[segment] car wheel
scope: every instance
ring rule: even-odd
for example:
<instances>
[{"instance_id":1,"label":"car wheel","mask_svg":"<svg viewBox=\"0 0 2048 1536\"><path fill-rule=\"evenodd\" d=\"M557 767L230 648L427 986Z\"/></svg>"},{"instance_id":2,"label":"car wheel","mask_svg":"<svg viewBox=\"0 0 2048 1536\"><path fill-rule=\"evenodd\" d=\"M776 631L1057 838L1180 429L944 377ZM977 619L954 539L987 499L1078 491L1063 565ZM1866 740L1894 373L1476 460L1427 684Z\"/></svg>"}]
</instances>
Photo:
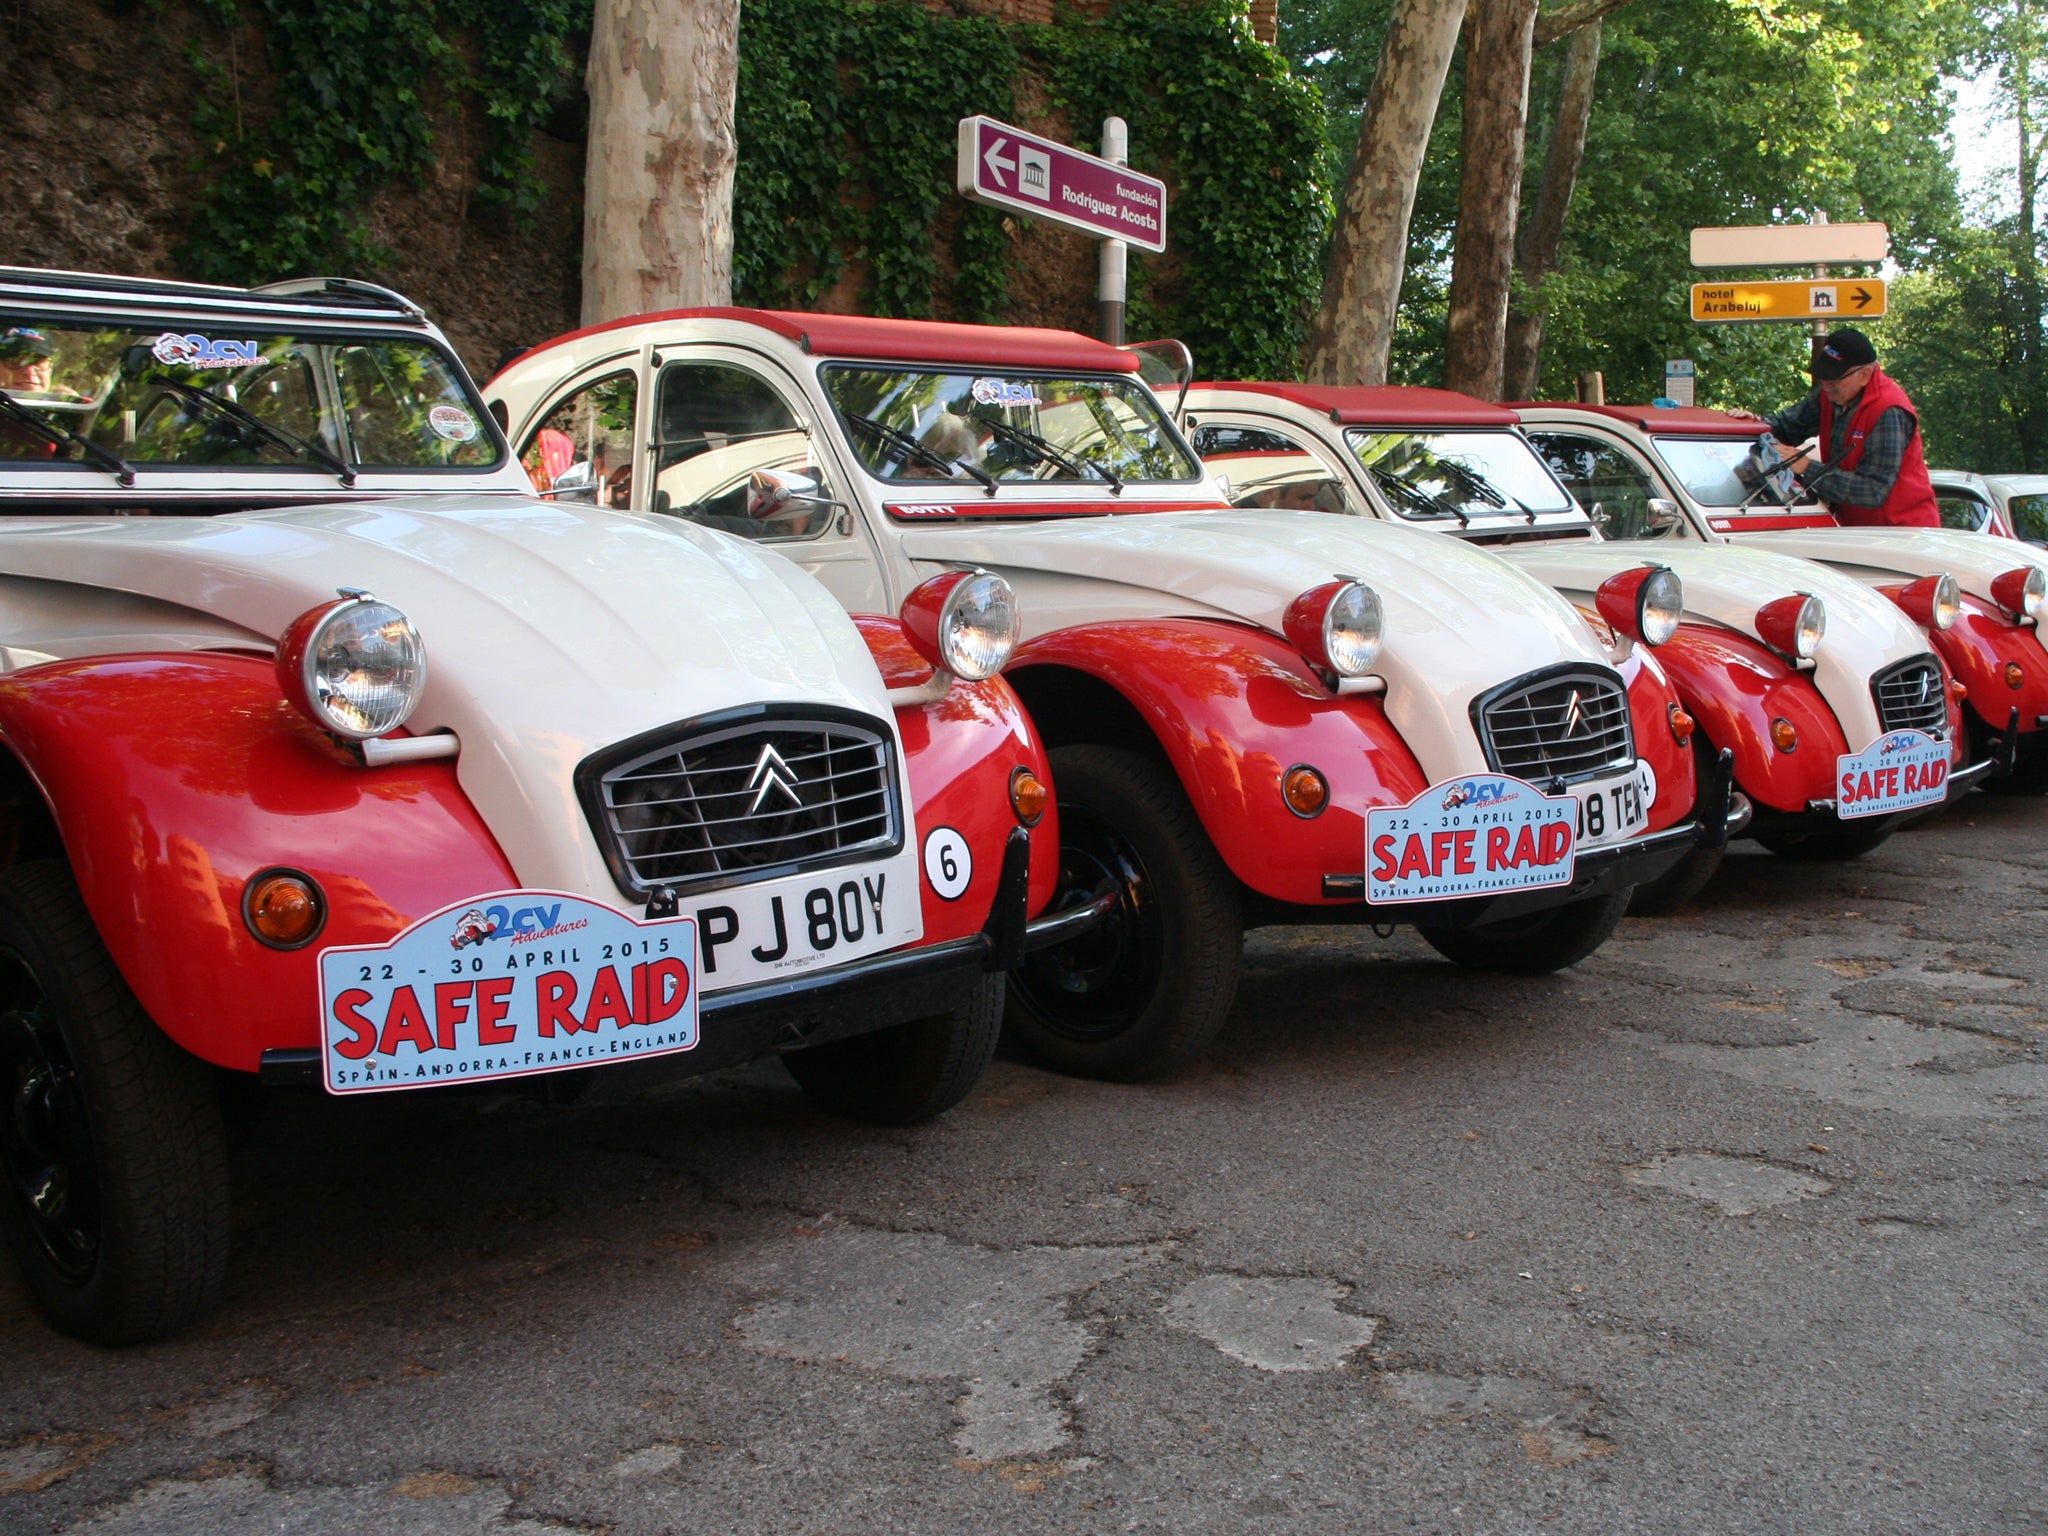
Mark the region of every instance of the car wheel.
<instances>
[{"instance_id":1,"label":"car wheel","mask_svg":"<svg viewBox=\"0 0 2048 1536\"><path fill-rule=\"evenodd\" d=\"M962 1100L978 1082L995 1050L1002 1024L1003 977L979 979L964 1005L943 1014L859 1036L786 1053L781 1060L805 1093L821 1108L856 1119L891 1125L915 1124L936 1117Z\"/></svg>"},{"instance_id":2,"label":"car wheel","mask_svg":"<svg viewBox=\"0 0 2048 1536\"><path fill-rule=\"evenodd\" d=\"M1890 817L1879 825L1859 827L1846 826L1824 830L1764 833L1756 835L1756 841L1771 852L1785 858L1803 861L1842 861L1859 857L1872 851L1888 839L1896 828Z\"/></svg>"},{"instance_id":3,"label":"car wheel","mask_svg":"<svg viewBox=\"0 0 2048 1536\"><path fill-rule=\"evenodd\" d=\"M163 1336L191 1322L215 1302L224 1281L229 1243L228 1155L216 1084L210 1067L178 1048L146 1015L106 953L67 868L53 860L20 865L0 875L0 1226L38 1303L57 1326L90 1342L123 1345Z\"/></svg>"},{"instance_id":4,"label":"car wheel","mask_svg":"<svg viewBox=\"0 0 2048 1536\"><path fill-rule=\"evenodd\" d=\"M1420 927L1421 936L1446 959L1471 968L1524 976L1546 975L1576 963L1595 952L1617 927L1628 908L1632 892L1627 890L1615 895L1590 897L1552 909L1499 923L1460 928Z\"/></svg>"},{"instance_id":5,"label":"car wheel","mask_svg":"<svg viewBox=\"0 0 2048 1536\"><path fill-rule=\"evenodd\" d=\"M1657 879L1634 888L1628 910L1631 915L1644 916L1668 915L1699 893L1719 870L1725 858L1725 845L1712 848L1696 847L1685 855L1673 868Z\"/></svg>"},{"instance_id":6,"label":"car wheel","mask_svg":"<svg viewBox=\"0 0 2048 1536\"><path fill-rule=\"evenodd\" d=\"M2013 773L2003 778L1988 776L1979 785L1988 794L2011 796L2037 796L2048 793L2048 756L2036 756L2015 765Z\"/></svg>"},{"instance_id":7,"label":"car wheel","mask_svg":"<svg viewBox=\"0 0 2048 1536\"><path fill-rule=\"evenodd\" d=\"M1030 955L1012 975L1006 1024L1012 1041L1030 1058L1059 1072L1118 1081L1141 1081L1164 1076L1203 1053L1219 1030L1234 1000L1242 961L1242 911L1235 883L1169 769L1126 749L1090 744L1058 748L1051 753L1061 839L1059 884L1053 910L1118 893L1119 901L1108 919L1075 939Z\"/></svg>"}]
</instances>

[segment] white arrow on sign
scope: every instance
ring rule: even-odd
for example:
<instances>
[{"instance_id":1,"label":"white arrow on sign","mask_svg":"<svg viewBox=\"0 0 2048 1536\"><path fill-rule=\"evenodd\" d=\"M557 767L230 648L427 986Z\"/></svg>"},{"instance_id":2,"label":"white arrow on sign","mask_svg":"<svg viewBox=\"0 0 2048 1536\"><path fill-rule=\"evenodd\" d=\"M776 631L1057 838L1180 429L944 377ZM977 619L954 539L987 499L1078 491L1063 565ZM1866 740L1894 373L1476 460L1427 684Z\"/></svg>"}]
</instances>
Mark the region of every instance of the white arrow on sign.
<instances>
[{"instance_id":1,"label":"white arrow on sign","mask_svg":"<svg viewBox=\"0 0 2048 1536\"><path fill-rule=\"evenodd\" d=\"M998 188L1008 188L1001 172L1006 169L1015 172L1017 162L1012 158L1006 158L999 155L999 151L1005 147L1008 141L998 137L988 148L983 157Z\"/></svg>"}]
</instances>

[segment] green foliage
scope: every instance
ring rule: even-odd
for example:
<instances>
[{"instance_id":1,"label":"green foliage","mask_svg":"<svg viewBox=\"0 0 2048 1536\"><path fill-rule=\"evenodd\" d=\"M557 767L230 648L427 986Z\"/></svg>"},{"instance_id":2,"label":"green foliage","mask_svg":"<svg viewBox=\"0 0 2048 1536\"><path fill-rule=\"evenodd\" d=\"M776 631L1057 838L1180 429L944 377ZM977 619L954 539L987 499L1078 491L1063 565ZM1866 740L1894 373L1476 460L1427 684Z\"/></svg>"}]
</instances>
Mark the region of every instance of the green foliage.
<instances>
[{"instance_id":1,"label":"green foliage","mask_svg":"<svg viewBox=\"0 0 2048 1536\"><path fill-rule=\"evenodd\" d=\"M880 314L930 314L942 276L934 242L952 220L952 309L968 318L995 319L1007 290L1008 242L1000 215L977 207L956 215L952 185L956 119L978 112L1014 120L1017 82L1035 77L1073 125L1119 114L1130 122L1132 162L1170 180L1169 256L1156 264L1133 252L1131 333L1182 336L1209 373L1292 374L1319 271L1331 205L1319 99L1288 73L1282 56L1253 39L1243 7L1232 0L1128 0L1098 20L1064 14L1052 27L1028 28L862 0L749 0L742 19L735 230L735 290L752 302L808 305L837 284L848 260L867 268L863 307Z\"/></svg>"},{"instance_id":2,"label":"green foliage","mask_svg":"<svg viewBox=\"0 0 2048 1536\"><path fill-rule=\"evenodd\" d=\"M808 308L838 283L848 259L867 267L863 308L882 315L929 315L939 271L935 231L953 198L952 174L958 118L978 113L1011 117L1022 60L1010 29L988 18L935 16L918 6L839 0L750 0L742 9L737 114L739 157L734 198L734 287L747 302ZM993 319L1006 287L1007 242L995 210L972 207L959 217L951 242L954 295L964 318Z\"/></svg>"},{"instance_id":3,"label":"green foliage","mask_svg":"<svg viewBox=\"0 0 2048 1536\"><path fill-rule=\"evenodd\" d=\"M547 113L576 32L589 29L589 0L245 0L210 0L202 2L228 35L231 63L225 66L194 52L196 124L207 147L207 179L192 215L181 264L197 277L250 284L323 269L375 267L387 258L369 242L363 209L374 192L397 179L420 177L435 162L434 107L458 100L486 125L476 158L478 200L527 213L540 196L531 174L531 130ZM263 60L242 59L251 13L262 31Z\"/></svg>"},{"instance_id":4,"label":"green foliage","mask_svg":"<svg viewBox=\"0 0 2048 1536\"><path fill-rule=\"evenodd\" d=\"M1234 0L1127 0L1098 21L1067 17L1041 40L1053 95L1076 125L1119 114L1129 122L1131 160L1174 184L1167 222L1174 282L1153 281L1134 252L1129 329L1134 336L1176 335L1189 345L1205 377L1295 377L1305 330L1321 286L1323 254L1332 213L1331 172L1319 93L1290 74L1282 55L1253 38L1245 8Z\"/></svg>"},{"instance_id":5,"label":"green foliage","mask_svg":"<svg viewBox=\"0 0 2048 1536\"><path fill-rule=\"evenodd\" d=\"M2040 471L2048 467L2028 454L2019 429L2030 402L2021 398L2027 373L2021 347L2030 311L2011 259L2011 220L2004 227L1963 232L1942 261L1894 283L1886 333L1885 368L1907 383L1921 412L1928 462L1933 465L1986 471ZM2030 404L2038 411L2048 404L2037 399Z\"/></svg>"},{"instance_id":6,"label":"green foliage","mask_svg":"<svg viewBox=\"0 0 2048 1536\"><path fill-rule=\"evenodd\" d=\"M1913 263L1940 249L1958 219L1953 177L1942 143L1950 99L1939 78L1955 51L1962 0L1635 0L1607 16L1595 105L1560 269L1544 286L1543 394L1569 396L1579 371L1602 369L1611 398L1645 399L1661 391L1663 359L1690 356L1699 362L1702 402L1773 408L1804 390L1805 336L1796 327L1695 325L1689 318L1687 236L1692 226L1807 220L1822 210L1835 220L1880 219L1890 223L1898 259ZM1419 187L1391 371L1405 382L1441 379L1443 318L1457 205L1462 72L1453 66ZM1283 42L1299 67L1326 91L1332 143L1349 159L1392 0L1303 0L1283 15ZM1531 88L1531 122L1524 209L1532 207L1562 62L1562 44L1538 50Z\"/></svg>"}]
</instances>

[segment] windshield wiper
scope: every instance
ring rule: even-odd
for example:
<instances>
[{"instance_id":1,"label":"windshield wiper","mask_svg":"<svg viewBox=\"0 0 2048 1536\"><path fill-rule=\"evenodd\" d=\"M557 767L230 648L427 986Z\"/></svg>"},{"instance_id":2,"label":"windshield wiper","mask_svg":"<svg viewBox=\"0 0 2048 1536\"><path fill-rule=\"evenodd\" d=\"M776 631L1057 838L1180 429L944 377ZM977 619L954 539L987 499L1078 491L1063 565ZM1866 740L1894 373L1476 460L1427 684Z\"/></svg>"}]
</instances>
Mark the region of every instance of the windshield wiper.
<instances>
[{"instance_id":1,"label":"windshield wiper","mask_svg":"<svg viewBox=\"0 0 2048 1536\"><path fill-rule=\"evenodd\" d=\"M266 422L236 402L175 379L156 378L153 383L254 433L274 447L302 458L310 458L337 475L344 487L353 488L357 473L352 466L324 446Z\"/></svg>"},{"instance_id":2,"label":"windshield wiper","mask_svg":"<svg viewBox=\"0 0 2048 1536\"><path fill-rule=\"evenodd\" d=\"M996 418L976 418L999 438L1022 447L1038 455L1042 461L1053 463L1078 478L1085 479L1091 471L1109 484L1113 494L1120 495L1124 487L1122 479L1106 465L1092 460L1083 460L1058 447L1039 434L1013 426Z\"/></svg>"},{"instance_id":3,"label":"windshield wiper","mask_svg":"<svg viewBox=\"0 0 2048 1536\"><path fill-rule=\"evenodd\" d=\"M846 410L843 414L847 421L913 458L950 475L957 469L964 472L983 486L989 496L997 494L997 482L986 471L966 460L950 460L914 436L873 418Z\"/></svg>"},{"instance_id":4,"label":"windshield wiper","mask_svg":"<svg viewBox=\"0 0 2048 1536\"><path fill-rule=\"evenodd\" d=\"M4 389L0 389L0 414L35 431L52 444L74 448L115 474L118 483L124 488L133 488L137 472L126 460L99 444L43 417L18 401Z\"/></svg>"},{"instance_id":5,"label":"windshield wiper","mask_svg":"<svg viewBox=\"0 0 2048 1536\"><path fill-rule=\"evenodd\" d=\"M1470 519L1459 506L1444 501L1411 484L1396 474L1378 465L1366 465L1367 471L1391 498L1412 508L1419 508L1421 516L1436 518L1448 516L1457 518L1462 529L1469 526Z\"/></svg>"}]
</instances>

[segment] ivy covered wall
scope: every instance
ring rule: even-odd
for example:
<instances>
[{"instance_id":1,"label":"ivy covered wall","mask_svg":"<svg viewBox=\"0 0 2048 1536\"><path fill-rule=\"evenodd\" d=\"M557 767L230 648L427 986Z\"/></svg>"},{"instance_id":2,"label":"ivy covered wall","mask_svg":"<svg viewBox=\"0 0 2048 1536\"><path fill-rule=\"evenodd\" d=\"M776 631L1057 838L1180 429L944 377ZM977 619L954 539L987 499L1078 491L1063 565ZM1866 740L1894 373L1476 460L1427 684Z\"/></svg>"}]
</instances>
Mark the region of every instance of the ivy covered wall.
<instances>
[{"instance_id":1,"label":"ivy covered wall","mask_svg":"<svg viewBox=\"0 0 2048 1536\"><path fill-rule=\"evenodd\" d=\"M1093 328L1094 242L962 203L953 190L956 121L975 112L998 116L1087 148L1109 114L1129 121L1132 164L1169 181L1168 254L1156 259L1132 252L1130 334L1182 337L1211 376L1292 376L1307 315L1318 294L1332 180L1319 97L1253 36L1243 0L1122 0L1097 17L1062 11L1049 26L1021 26L876 0L748 0L742 11L735 280L742 301ZM1064 281L1043 281L1050 265Z\"/></svg>"},{"instance_id":2,"label":"ivy covered wall","mask_svg":"<svg viewBox=\"0 0 2048 1536\"><path fill-rule=\"evenodd\" d=\"M0 93L2 261L249 283L338 271L388 282L426 303L475 367L576 323L589 0L13 0L9 92ZM1109 113L1130 120L1132 161L1171 185L1168 255L1131 258L1133 336L1181 335L1209 374L1289 373L1318 278L1330 204L1320 102L1249 29L1244 0L1090 0L1093 16L1062 10L1030 25L965 13L966 0L748 0L742 21L736 272L742 301L1093 328L1096 245L1075 233L968 205L952 189L956 119L983 111L1089 146Z\"/></svg>"}]
</instances>

